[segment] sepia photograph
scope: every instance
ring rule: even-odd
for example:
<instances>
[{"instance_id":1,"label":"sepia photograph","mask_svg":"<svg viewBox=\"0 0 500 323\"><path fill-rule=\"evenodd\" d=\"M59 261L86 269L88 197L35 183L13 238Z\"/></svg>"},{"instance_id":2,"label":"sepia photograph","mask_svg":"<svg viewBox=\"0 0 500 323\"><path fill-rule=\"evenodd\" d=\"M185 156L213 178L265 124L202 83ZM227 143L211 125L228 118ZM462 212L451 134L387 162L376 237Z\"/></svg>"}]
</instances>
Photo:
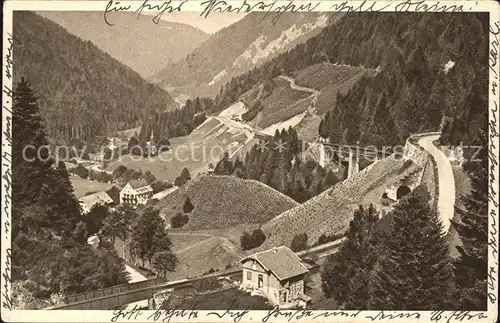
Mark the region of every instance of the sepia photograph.
<instances>
[{"instance_id":1,"label":"sepia photograph","mask_svg":"<svg viewBox=\"0 0 500 323\"><path fill-rule=\"evenodd\" d=\"M340 2L270 1L143 1L77 1L58 5L43 1L11 1L4 22L2 152L2 314L36 310L23 320L64 321L79 310L90 315L70 320L92 321L92 310L109 321L289 322L302 321L343 322L389 320L397 321L490 322L497 321L498 249L498 50L500 28L498 3L487 1L428 3L349 1Z\"/></svg>"}]
</instances>

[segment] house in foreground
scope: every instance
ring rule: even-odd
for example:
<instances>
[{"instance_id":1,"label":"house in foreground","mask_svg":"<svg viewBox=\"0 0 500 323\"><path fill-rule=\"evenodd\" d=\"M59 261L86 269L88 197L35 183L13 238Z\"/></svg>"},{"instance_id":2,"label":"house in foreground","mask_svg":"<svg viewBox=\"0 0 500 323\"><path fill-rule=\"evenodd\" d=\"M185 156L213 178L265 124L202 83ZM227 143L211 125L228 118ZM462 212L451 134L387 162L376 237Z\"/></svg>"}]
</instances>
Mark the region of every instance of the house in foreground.
<instances>
[{"instance_id":1,"label":"house in foreground","mask_svg":"<svg viewBox=\"0 0 500 323\"><path fill-rule=\"evenodd\" d=\"M242 286L260 290L273 304L283 308L296 307L304 307L310 302L311 298L304 294L304 280L305 276L309 271L298 256L291 250L284 246L283 246L250 255L240 261L243 267L243 273Z\"/></svg>"},{"instance_id":2,"label":"house in foreground","mask_svg":"<svg viewBox=\"0 0 500 323\"><path fill-rule=\"evenodd\" d=\"M105 205L110 206L114 204L115 204L112 198L104 191L101 191L96 193L85 196L79 199L80 208L82 214L86 214L89 213L93 206L97 204Z\"/></svg>"},{"instance_id":3,"label":"house in foreground","mask_svg":"<svg viewBox=\"0 0 500 323\"><path fill-rule=\"evenodd\" d=\"M124 203L134 205L141 204L145 204L153 195L153 190L151 186L144 180L133 180L128 182L120 192L120 204Z\"/></svg>"}]
</instances>

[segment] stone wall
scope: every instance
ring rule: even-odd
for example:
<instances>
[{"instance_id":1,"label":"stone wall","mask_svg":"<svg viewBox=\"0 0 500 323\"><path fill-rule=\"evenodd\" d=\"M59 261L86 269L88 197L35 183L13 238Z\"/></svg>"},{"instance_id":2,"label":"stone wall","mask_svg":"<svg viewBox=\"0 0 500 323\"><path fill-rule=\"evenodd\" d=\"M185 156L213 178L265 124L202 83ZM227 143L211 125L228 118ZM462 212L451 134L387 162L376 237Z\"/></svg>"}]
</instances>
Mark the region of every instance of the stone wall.
<instances>
[{"instance_id":1,"label":"stone wall","mask_svg":"<svg viewBox=\"0 0 500 323\"><path fill-rule=\"evenodd\" d=\"M431 205L434 205L434 203L436 196L436 185L438 181L437 175L437 171L435 168L435 164L431 158L429 158L424 168L422 175L421 184L425 186L429 193L431 198Z\"/></svg>"},{"instance_id":2,"label":"stone wall","mask_svg":"<svg viewBox=\"0 0 500 323\"><path fill-rule=\"evenodd\" d=\"M403 159L406 160L411 160L416 164L422 167L424 167L426 163L429 156L429 154L422 148L415 143L414 142L411 137L406 141L403 154Z\"/></svg>"}]
</instances>

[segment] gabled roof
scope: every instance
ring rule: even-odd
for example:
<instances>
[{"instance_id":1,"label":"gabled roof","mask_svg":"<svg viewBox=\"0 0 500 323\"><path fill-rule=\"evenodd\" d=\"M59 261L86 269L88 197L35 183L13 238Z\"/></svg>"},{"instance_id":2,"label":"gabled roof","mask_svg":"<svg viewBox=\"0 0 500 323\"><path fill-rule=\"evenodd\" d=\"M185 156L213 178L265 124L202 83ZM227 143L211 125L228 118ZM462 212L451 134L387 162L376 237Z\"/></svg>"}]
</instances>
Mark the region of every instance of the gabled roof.
<instances>
[{"instance_id":1,"label":"gabled roof","mask_svg":"<svg viewBox=\"0 0 500 323\"><path fill-rule=\"evenodd\" d=\"M113 199L104 191L101 191L96 193L85 196L79 199L80 202L85 204L86 205L90 208L91 208L96 204L100 204L104 205L105 204L109 204L113 203Z\"/></svg>"},{"instance_id":2,"label":"gabled roof","mask_svg":"<svg viewBox=\"0 0 500 323\"><path fill-rule=\"evenodd\" d=\"M302 263L300 258L291 250L284 246L282 246L253 254L239 261L243 262L248 259L256 259L265 269L274 273L278 279L283 280L299 275L307 273L309 271Z\"/></svg>"},{"instance_id":3,"label":"gabled roof","mask_svg":"<svg viewBox=\"0 0 500 323\"><path fill-rule=\"evenodd\" d=\"M149 185L145 180L141 179L139 180L133 180L129 182L129 183L133 189L137 189L149 186Z\"/></svg>"}]
</instances>

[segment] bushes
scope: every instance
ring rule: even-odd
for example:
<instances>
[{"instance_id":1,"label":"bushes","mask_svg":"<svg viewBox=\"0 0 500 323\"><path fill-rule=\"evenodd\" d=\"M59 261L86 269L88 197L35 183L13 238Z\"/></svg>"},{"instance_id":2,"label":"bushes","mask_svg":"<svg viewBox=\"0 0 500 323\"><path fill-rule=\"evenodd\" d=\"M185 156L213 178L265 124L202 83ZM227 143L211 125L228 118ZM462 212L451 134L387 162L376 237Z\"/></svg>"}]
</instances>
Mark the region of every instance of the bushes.
<instances>
[{"instance_id":1,"label":"bushes","mask_svg":"<svg viewBox=\"0 0 500 323\"><path fill-rule=\"evenodd\" d=\"M189 218L188 215L184 214L183 214L179 212L178 214L171 218L171 224L172 228L180 228L182 227L189 222Z\"/></svg>"},{"instance_id":2,"label":"bushes","mask_svg":"<svg viewBox=\"0 0 500 323\"><path fill-rule=\"evenodd\" d=\"M307 243L308 237L306 233L300 233L302 234L298 234L293 238L290 249L295 252L307 249L308 245Z\"/></svg>"},{"instance_id":3,"label":"bushes","mask_svg":"<svg viewBox=\"0 0 500 323\"><path fill-rule=\"evenodd\" d=\"M218 289L222 287L222 284L216 279L218 278L208 278L206 279L198 280L194 282L193 283L193 287L199 292L205 292L214 290ZM214 268L210 268L209 273L211 273L215 272Z\"/></svg>"},{"instance_id":4,"label":"bushes","mask_svg":"<svg viewBox=\"0 0 500 323\"><path fill-rule=\"evenodd\" d=\"M335 241L343 237L343 234L333 234L329 235L323 234L319 236L317 242L312 246L316 246L328 243L329 242Z\"/></svg>"},{"instance_id":5,"label":"bushes","mask_svg":"<svg viewBox=\"0 0 500 323\"><path fill-rule=\"evenodd\" d=\"M72 173L77 175L81 177L82 178L87 179L89 176L89 170L82 165L83 164L78 164L76 167L71 170Z\"/></svg>"},{"instance_id":6,"label":"bushes","mask_svg":"<svg viewBox=\"0 0 500 323\"><path fill-rule=\"evenodd\" d=\"M243 232L243 234L240 239L241 247L244 250L249 250L258 247L263 244L266 238L265 234L264 233L261 228L259 228L252 231L252 234L246 231Z\"/></svg>"}]
</instances>

